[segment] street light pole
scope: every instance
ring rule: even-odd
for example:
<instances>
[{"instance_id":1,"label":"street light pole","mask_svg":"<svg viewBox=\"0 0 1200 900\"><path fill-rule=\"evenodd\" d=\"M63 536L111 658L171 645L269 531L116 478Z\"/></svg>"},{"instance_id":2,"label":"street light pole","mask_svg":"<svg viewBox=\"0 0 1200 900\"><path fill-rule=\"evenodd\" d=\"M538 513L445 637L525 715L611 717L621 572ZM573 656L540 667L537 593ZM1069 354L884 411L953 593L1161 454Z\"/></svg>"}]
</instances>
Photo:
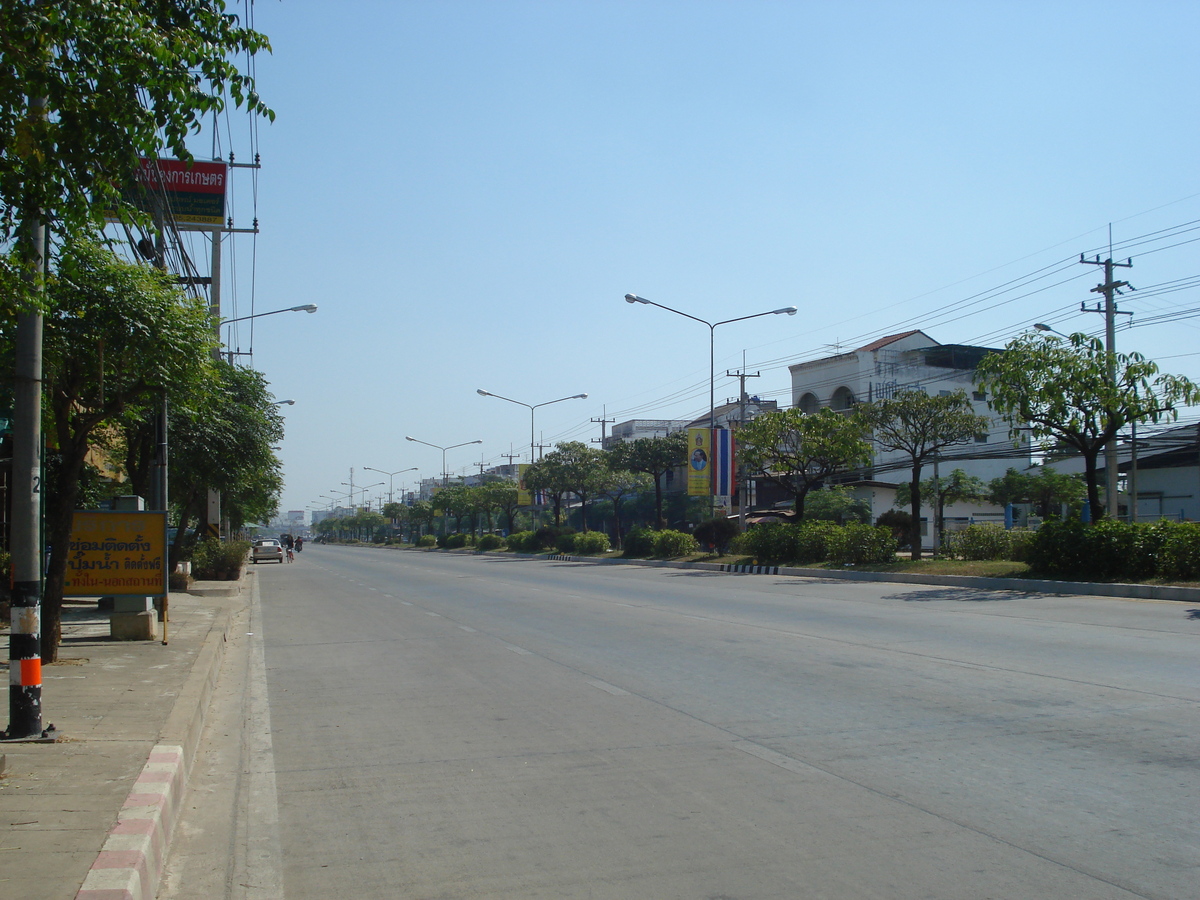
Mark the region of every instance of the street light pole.
<instances>
[{"instance_id":1,"label":"street light pole","mask_svg":"<svg viewBox=\"0 0 1200 900\"><path fill-rule=\"evenodd\" d=\"M406 440L418 443L441 450L443 462L443 487L446 487L448 483L448 474L446 468L446 451L464 446L484 443L481 439L461 443L444 447L417 439L410 436L406 436Z\"/></svg>"},{"instance_id":2,"label":"street light pole","mask_svg":"<svg viewBox=\"0 0 1200 900\"><path fill-rule=\"evenodd\" d=\"M629 304L637 303L654 306L706 325L710 331L710 368L709 385L710 403L709 426L710 438L715 425L715 328L723 325L769 315L795 315L798 310L793 306L758 313L715 322L709 322L703 319L649 300L634 294L626 294L625 299ZM713 495L713 508L715 509L715 495Z\"/></svg>"},{"instance_id":3,"label":"street light pole","mask_svg":"<svg viewBox=\"0 0 1200 900\"><path fill-rule=\"evenodd\" d=\"M395 471L396 472L388 472L371 467L363 466L365 470L375 471L381 474L386 474L389 478L389 486L388 501L390 505L393 501L393 479L395 474L411 471L416 471L418 467L412 467Z\"/></svg>"},{"instance_id":4,"label":"street light pole","mask_svg":"<svg viewBox=\"0 0 1200 900\"><path fill-rule=\"evenodd\" d=\"M535 444L534 411L540 407L572 399L587 399L588 393L582 393L537 404L530 404L481 389L477 389L477 393L482 396L489 396L524 406L530 410L531 420L531 463L535 462Z\"/></svg>"}]
</instances>

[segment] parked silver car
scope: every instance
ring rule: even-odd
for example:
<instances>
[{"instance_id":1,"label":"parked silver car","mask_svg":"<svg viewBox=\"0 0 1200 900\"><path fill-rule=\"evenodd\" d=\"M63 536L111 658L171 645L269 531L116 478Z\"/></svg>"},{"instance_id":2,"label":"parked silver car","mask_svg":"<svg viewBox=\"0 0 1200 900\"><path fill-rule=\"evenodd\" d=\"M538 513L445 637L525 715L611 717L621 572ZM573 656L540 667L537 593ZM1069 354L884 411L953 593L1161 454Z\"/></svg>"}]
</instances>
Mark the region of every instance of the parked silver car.
<instances>
[{"instance_id":1,"label":"parked silver car","mask_svg":"<svg viewBox=\"0 0 1200 900\"><path fill-rule=\"evenodd\" d=\"M251 550L251 561L255 564L261 561L274 561L284 563L284 549L278 541L269 539L263 539L254 541Z\"/></svg>"}]
</instances>

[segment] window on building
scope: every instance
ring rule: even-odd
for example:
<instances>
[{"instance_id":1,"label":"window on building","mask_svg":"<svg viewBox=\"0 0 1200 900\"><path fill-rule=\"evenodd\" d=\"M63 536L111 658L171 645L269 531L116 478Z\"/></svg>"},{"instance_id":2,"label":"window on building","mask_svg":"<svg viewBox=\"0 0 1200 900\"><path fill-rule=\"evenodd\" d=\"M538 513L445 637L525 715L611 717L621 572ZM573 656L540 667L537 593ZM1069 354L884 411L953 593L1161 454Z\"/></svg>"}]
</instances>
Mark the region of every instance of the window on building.
<instances>
[{"instance_id":1,"label":"window on building","mask_svg":"<svg viewBox=\"0 0 1200 900\"><path fill-rule=\"evenodd\" d=\"M975 436L975 443L979 444L982 443L988 443L989 437L988 433L977 433Z\"/></svg>"},{"instance_id":2,"label":"window on building","mask_svg":"<svg viewBox=\"0 0 1200 900\"><path fill-rule=\"evenodd\" d=\"M987 401L987 395L985 391L973 391L973 399L976 401Z\"/></svg>"}]
</instances>

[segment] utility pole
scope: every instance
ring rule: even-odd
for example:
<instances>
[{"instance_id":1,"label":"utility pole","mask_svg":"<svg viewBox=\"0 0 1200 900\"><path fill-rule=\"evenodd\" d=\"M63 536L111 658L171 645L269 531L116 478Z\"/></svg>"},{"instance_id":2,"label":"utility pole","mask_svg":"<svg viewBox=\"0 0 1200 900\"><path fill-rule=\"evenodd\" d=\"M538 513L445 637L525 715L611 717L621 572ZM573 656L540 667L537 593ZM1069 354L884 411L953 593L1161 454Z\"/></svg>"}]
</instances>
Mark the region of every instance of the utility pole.
<instances>
[{"instance_id":1,"label":"utility pole","mask_svg":"<svg viewBox=\"0 0 1200 900\"><path fill-rule=\"evenodd\" d=\"M1090 261L1081 253L1080 264L1104 266L1105 282L1090 291L1103 294L1105 299L1102 308L1099 302L1093 310L1081 302L1081 311L1101 313L1105 316L1105 346L1109 381L1115 390L1116 382L1115 319L1118 314L1133 314L1116 310L1115 297L1121 287L1131 287L1127 281L1114 281L1113 272L1114 267L1132 267L1131 259L1127 259L1126 263L1116 263L1112 260L1110 247L1110 257L1101 261L1098 255ZM1106 514L1115 518L1118 513L1117 493L1119 466L1117 440L1115 434L1105 447L1106 489ZM1136 497L1131 501L1136 505Z\"/></svg>"},{"instance_id":2,"label":"utility pole","mask_svg":"<svg viewBox=\"0 0 1200 900\"><path fill-rule=\"evenodd\" d=\"M10 544L13 568L9 662L10 713L9 726L3 734L8 739L38 738L42 733L41 616L42 581L41 508L43 478L41 444L43 315L36 306L18 315L15 342L15 359L12 483L12 520ZM45 270L45 230L39 214L25 220L27 251L23 256L29 267L25 277L32 281L33 292L41 294ZM44 101L34 99L29 106L36 115L44 110Z\"/></svg>"},{"instance_id":3,"label":"utility pole","mask_svg":"<svg viewBox=\"0 0 1200 900\"><path fill-rule=\"evenodd\" d=\"M748 505L748 486L743 467L739 458L736 462L736 473L738 482L739 500L739 527L744 533L746 526L746 509ZM745 424L747 395L745 388L746 378L761 377L761 372L749 373L744 370L733 372L727 371L726 376L739 378L739 411L738 424L739 428ZM735 451L740 451L740 442L735 442ZM736 455L740 456L740 452Z\"/></svg>"},{"instance_id":4,"label":"utility pole","mask_svg":"<svg viewBox=\"0 0 1200 900\"><path fill-rule=\"evenodd\" d=\"M601 437L598 442L603 450L606 438L606 428L607 424L614 423L616 419L610 419L606 418L606 406L602 410L602 416L598 418L592 417L589 422L601 424ZM592 439L592 442L597 442L596 439Z\"/></svg>"}]
</instances>

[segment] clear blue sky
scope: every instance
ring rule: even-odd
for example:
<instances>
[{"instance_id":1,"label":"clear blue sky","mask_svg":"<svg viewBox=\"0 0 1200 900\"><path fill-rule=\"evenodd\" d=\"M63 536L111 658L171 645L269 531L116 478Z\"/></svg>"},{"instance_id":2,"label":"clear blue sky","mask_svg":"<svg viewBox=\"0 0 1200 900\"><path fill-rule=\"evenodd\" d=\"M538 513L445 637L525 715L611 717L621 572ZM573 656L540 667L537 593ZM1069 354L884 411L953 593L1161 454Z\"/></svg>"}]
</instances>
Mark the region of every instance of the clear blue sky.
<instances>
[{"instance_id":1,"label":"clear blue sky","mask_svg":"<svg viewBox=\"0 0 1200 900\"><path fill-rule=\"evenodd\" d=\"M716 333L717 402L736 394L727 367L761 371L750 391L789 402L788 364L917 327L944 343L1001 344L1041 320L1063 331L1100 329L1101 317L1077 313L1103 271L1076 263L1018 290L989 292L1046 267L1107 249L1111 222L1115 254L1135 261L1122 275L1142 291L1121 299L1137 327L1118 333L1118 347L1157 358L1165 370L1200 380L1199 319L1147 320L1200 306L1200 230L1142 237L1200 220L1199 5L1193 2L403 2L266 1L253 12L275 51L256 60L260 92L279 118L259 126L258 242L240 236L229 249L225 317L314 302L321 310L255 320L252 364L266 373L286 415L284 510L311 508L353 476L358 486L383 478L363 469L418 468L395 482L441 473L441 452L403 440L407 434L438 445L484 441L449 453L450 472L474 471L528 450L529 414L525 408L475 394L478 387L533 404L585 391L591 396L539 409L536 429L547 442L600 437L592 418L691 418L708 410L707 328L663 311L622 301L630 291L713 322L794 304L800 314L722 326ZM251 146L246 116L233 115L221 142L244 158ZM238 225L248 225L254 209L250 177L240 173L236 200ZM244 324L233 341L244 351L252 342ZM1183 290L1155 289L1181 279Z\"/></svg>"}]
</instances>

